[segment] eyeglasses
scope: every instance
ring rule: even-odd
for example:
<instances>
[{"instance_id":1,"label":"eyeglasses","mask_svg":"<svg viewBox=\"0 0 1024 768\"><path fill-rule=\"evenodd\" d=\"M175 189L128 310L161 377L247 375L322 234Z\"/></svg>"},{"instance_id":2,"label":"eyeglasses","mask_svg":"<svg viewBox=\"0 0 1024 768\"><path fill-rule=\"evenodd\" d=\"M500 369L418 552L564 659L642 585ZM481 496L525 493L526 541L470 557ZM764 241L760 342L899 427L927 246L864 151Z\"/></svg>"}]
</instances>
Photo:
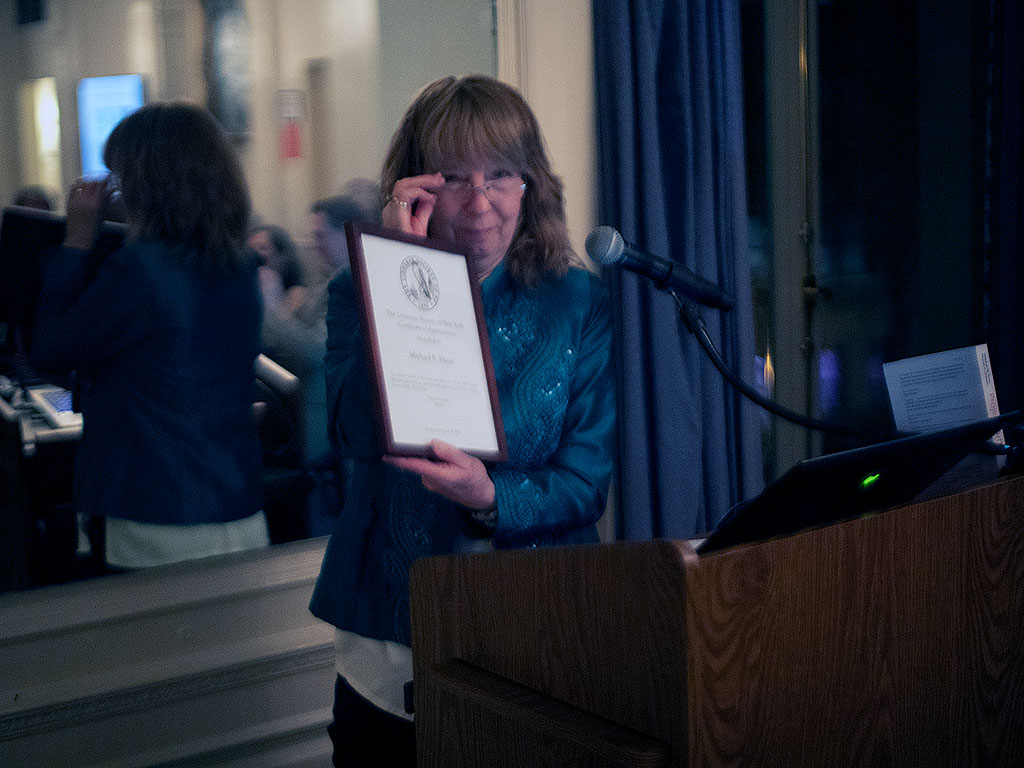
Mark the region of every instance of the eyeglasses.
<instances>
[{"instance_id":1,"label":"eyeglasses","mask_svg":"<svg viewBox=\"0 0 1024 768\"><path fill-rule=\"evenodd\" d=\"M490 202L499 202L508 200L525 191L527 184L520 176L503 176L489 181L481 185L473 185L468 179L453 178L447 181L436 191L455 202L463 203L478 191L482 192Z\"/></svg>"}]
</instances>

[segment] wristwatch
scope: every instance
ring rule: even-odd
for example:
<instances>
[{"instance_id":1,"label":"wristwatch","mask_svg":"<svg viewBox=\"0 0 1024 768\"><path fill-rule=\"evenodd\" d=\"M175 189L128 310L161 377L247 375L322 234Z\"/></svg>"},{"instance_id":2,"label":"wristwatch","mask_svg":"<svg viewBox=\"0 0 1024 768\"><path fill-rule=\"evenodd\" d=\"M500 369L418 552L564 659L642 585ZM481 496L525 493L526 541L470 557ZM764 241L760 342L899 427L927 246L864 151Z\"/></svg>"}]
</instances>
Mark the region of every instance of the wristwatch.
<instances>
[{"instance_id":1,"label":"wristwatch","mask_svg":"<svg viewBox=\"0 0 1024 768\"><path fill-rule=\"evenodd\" d=\"M469 523L475 534L481 537L487 537L491 536L497 527L498 519L498 511L496 507L489 509L477 509L463 508Z\"/></svg>"}]
</instances>

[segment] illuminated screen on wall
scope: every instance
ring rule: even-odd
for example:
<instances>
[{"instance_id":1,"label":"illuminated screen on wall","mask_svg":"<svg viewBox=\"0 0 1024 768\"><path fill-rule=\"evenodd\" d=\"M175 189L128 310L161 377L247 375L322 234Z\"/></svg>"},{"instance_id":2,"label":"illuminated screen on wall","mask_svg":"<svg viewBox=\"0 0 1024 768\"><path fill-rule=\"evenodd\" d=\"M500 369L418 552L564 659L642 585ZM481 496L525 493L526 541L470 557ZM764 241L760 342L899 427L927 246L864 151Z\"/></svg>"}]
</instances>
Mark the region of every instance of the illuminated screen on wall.
<instances>
[{"instance_id":1,"label":"illuminated screen on wall","mask_svg":"<svg viewBox=\"0 0 1024 768\"><path fill-rule=\"evenodd\" d=\"M108 171L102 160L103 147L110 132L120 119L142 106L144 102L143 77L137 74L82 78L79 82L77 92L78 116L83 176L105 175Z\"/></svg>"}]
</instances>

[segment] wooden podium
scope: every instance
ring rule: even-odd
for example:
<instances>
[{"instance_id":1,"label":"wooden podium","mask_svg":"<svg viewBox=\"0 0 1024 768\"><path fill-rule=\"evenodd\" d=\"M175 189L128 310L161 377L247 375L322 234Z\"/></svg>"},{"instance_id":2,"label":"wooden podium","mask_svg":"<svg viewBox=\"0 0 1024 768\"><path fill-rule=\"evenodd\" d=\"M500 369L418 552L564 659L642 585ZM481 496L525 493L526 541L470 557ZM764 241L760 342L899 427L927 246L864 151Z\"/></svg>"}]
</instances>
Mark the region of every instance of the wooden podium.
<instances>
[{"instance_id":1,"label":"wooden podium","mask_svg":"<svg viewBox=\"0 0 1024 768\"><path fill-rule=\"evenodd\" d=\"M690 542L665 540L432 558L416 562L411 583L417 742L420 768L439 766L823 766L1018 767L1024 765L1024 478L1015 477L984 487L787 537L698 557Z\"/></svg>"}]
</instances>

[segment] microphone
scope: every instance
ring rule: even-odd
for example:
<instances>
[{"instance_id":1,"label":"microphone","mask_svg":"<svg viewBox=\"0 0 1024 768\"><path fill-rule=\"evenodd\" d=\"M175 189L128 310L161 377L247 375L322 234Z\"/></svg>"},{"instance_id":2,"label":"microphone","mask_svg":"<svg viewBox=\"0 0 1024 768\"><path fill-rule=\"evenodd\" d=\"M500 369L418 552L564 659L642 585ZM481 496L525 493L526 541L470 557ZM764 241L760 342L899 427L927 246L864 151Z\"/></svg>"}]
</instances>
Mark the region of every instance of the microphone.
<instances>
[{"instance_id":1,"label":"microphone","mask_svg":"<svg viewBox=\"0 0 1024 768\"><path fill-rule=\"evenodd\" d=\"M677 292L705 306L727 310L735 306L735 299L713 283L696 275L679 263L650 254L625 241L617 230L609 226L603 225L593 230L586 238L585 249L591 259L602 266L618 265L652 280L658 288Z\"/></svg>"}]
</instances>

